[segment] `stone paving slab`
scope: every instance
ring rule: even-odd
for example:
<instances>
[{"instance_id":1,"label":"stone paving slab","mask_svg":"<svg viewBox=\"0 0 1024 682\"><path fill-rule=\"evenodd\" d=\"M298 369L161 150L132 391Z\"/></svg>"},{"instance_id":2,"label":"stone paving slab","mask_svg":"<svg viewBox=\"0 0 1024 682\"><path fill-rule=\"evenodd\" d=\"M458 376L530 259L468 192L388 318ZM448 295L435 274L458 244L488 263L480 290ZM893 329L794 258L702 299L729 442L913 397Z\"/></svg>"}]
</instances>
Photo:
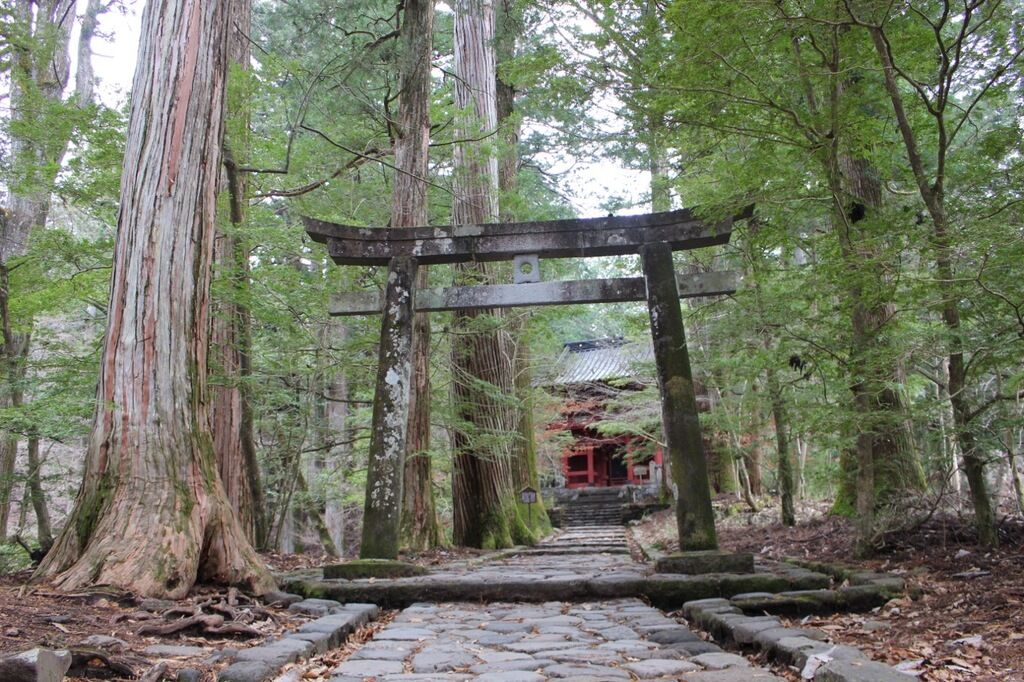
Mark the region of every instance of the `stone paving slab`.
<instances>
[{"instance_id":1,"label":"stone paving slab","mask_svg":"<svg viewBox=\"0 0 1024 682\"><path fill-rule=\"evenodd\" d=\"M745 679L774 680L768 671L752 667L748 659L723 652L713 644L703 643L711 651L694 654L674 647L676 641L701 641L686 626L636 598L580 603L553 601L542 603L416 603L405 609L385 628L332 672L332 682L348 682L373 678L381 682L418 679L447 680L469 679L502 682L558 680L690 680L692 675L742 669ZM652 641L659 634L667 643Z\"/></svg>"}]
</instances>

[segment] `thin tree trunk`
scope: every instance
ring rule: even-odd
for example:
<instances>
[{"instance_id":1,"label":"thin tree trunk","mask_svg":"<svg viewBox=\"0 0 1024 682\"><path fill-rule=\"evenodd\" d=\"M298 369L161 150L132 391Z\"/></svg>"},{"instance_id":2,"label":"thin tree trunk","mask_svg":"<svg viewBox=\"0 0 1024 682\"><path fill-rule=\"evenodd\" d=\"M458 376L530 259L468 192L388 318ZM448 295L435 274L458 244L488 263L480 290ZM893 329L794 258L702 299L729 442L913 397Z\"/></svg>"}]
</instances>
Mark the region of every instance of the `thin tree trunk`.
<instances>
[{"instance_id":1,"label":"thin tree trunk","mask_svg":"<svg viewBox=\"0 0 1024 682\"><path fill-rule=\"evenodd\" d=\"M20 333L13 330L9 307L8 297L10 289L8 271L6 267L0 264L0 323L2 323L3 345L2 369L4 376L4 388L6 392L2 402L3 406L18 409L22 408L24 403L24 387L31 336L30 332ZM0 543L7 539L7 534L19 441L19 436L15 433L4 433L0 442Z\"/></svg>"},{"instance_id":2,"label":"thin tree trunk","mask_svg":"<svg viewBox=\"0 0 1024 682\"><path fill-rule=\"evenodd\" d=\"M750 478L746 464L747 458L743 456L739 459L735 460L736 464L736 476L740 483L740 487L742 494L744 500L750 508L752 512L756 513L760 510L753 492ZM730 433L733 446L737 452L744 452L739 436L735 431Z\"/></svg>"},{"instance_id":3,"label":"thin tree trunk","mask_svg":"<svg viewBox=\"0 0 1024 682\"><path fill-rule=\"evenodd\" d=\"M207 386L211 272L215 230L216 193L221 160L229 22L227 4L187 0L176 2L152 0L145 8L129 124L108 316L93 432L85 457L85 476L69 521L35 575L70 590L99 583L113 584L141 595L180 598L198 581L236 584L260 594L273 588L275 583L246 538L221 484L209 426Z\"/></svg>"},{"instance_id":4,"label":"thin tree trunk","mask_svg":"<svg viewBox=\"0 0 1024 682\"><path fill-rule=\"evenodd\" d=\"M806 486L805 475L809 444L798 433L795 438L795 444L797 457L796 462L796 488L794 492L796 499L800 500L804 499Z\"/></svg>"},{"instance_id":5,"label":"thin tree trunk","mask_svg":"<svg viewBox=\"0 0 1024 682\"><path fill-rule=\"evenodd\" d=\"M295 506L293 511L299 516L305 517L306 522L313 527L318 539L326 554L332 557L340 557L339 549L334 542L323 515L315 505L311 504L310 488L307 478L302 474L301 469L297 473L297 489L305 494L302 498L305 503Z\"/></svg>"},{"instance_id":6,"label":"thin tree trunk","mask_svg":"<svg viewBox=\"0 0 1024 682\"><path fill-rule=\"evenodd\" d=\"M664 141L665 125L660 116L656 117L652 115L648 117L649 126L647 143L648 151L648 161L650 176L651 208L652 212L661 212L670 211L672 207L671 196L671 169Z\"/></svg>"},{"instance_id":7,"label":"thin tree trunk","mask_svg":"<svg viewBox=\"0 0 1024 682\"><path fill-rule=\"evenodd\" d=\"M533 388L531 380L529 347L520 324L513 342L515 346L513 366L518 423L517 456L518 461L516 487L520 489L529 486L536 490L540 488L538 469L533 406ZM520 519L525 519L533 537L524 539L530 544L540 536L550 532L551 525L543 498L538 494L536 503L529 505L519 504Z\"/></svg>"},{"instance_id":8,"label":"thin tree trunk","mask_svg":"<svg viewBox=\"0 0 1024 682\"><path fill-rule=\"evenodd\" d=\"M17 440L5 434L0 442L0 544L7 540L7 531L11 509L11 496L13 491L14 477L17 449Z\"/></svg>"},{"instance_id":9,"label":"thin tree trunk","mask_svg":"<svg viewBox=\"0 0 1024 682\"><path fill-rule=\"evenodd\" d=\"M42 463L39 456L40 441L37 435L31 435L28 440L27 456L28 472L26 483L37 522L37 541L42 551L47 552L53 544L52 526L48 509L46 503L46 497L42 487L41 476Z\"/></svg>"},{"instance_id":10,"label":"thin tree trunk","mask_svg":"<svg viewBox=\"0 0 1024 682\"><path fill-rule=\"evenodd\" d=\"M427 186L430 129L431 75L433 38L434 0L407 0L404 5L401 44L401 87L399 99L399 119L395 136L395 172L392 196L391 227L411 227L429 224ZM414 317L412 348L413 359L402 505L401 544L413 550L424 550L442 544L434 497L432 463L430 453L431 410L430 353L431 329L429 313L418 313ZM429 286L429 268L420 266L414 287L421 289Z\"/></svg>"},{"instance_id":11,"label":"thin tree trunk","mask_svg":"<svg viewBox=\"0 0 1024 682\"><path fill-rule=\"evenodd\" d=\"M92 59L91 43L97 29L100 15L109 9L103 4L103 0L88 0L81 22L77 54L76 81L76 94L79 107L84 108L92 104L94 95L95 77Z\"/></svg>"},{"instance_id":12,"label":"thin tree trunk","mask_svg":"<svg viewBox=\"0 0 1024 682\"><path fill-rule=\"evenodd\" d=\"M777 455L776 465L777 481L781 505L781 522L788 527L796 524L794 498L794 480L792 466L792 455L789 434L789 416L782 385L775 367L769 366L765 372L765 383L774 424ZM765 350L769 352L774 351L774 341L769 322L769 315L764 299L759 280L764 270L765 257L759 246L754 241L760 227L756 221L750 220L750 238L746 242L747 253L746 257L752 275L751 284L756 308L758 332Z\"/></svg>"},{"instance_id":13,"label":"thin tree trunk","mask_svg":"<svg viewBox=\"0 0 1024 682\"><path fill-rule=\"evenodd\" d=\"M768 369L767 373L766 382L771 404L772 413L775 426L777 449L777 474L781 504L781 522L787 526L794 526L796 522L794 499L794 481L789 433L789 420L788 411L783 398L781 387L775 369Z\"/></svg>"},{"instance_id":14,"label":"thin tree trunk","mask_svg":"<svg viewBox=\"0 0 1024 682\"><path fill-rule=\"evenodd\" d=\"M1022 475L1017 463L1017 460L1024 448L1021 441L1024 440L1024 430L1021 431L1022 437L1014 438L1013 430L1007 427L1007 452L1008 462L1011 473L1014 495L1017 508L1019 513L1024 514L1024 483L1022 483Z\"/></svg>"},{"instance_id":15,"label":"thin tree trunk","mask_svg":"<svg viewBox=\"0 0 1024 682\"><path fill-rule=\"evenodd\" d=\"M744 464L751 493L755 499L763 494L762 471L762 464L764 457L764 442L766 426L763 414L758 402L751 411L750 430L752 442L749 448L745 451ZM756 391L756 387L751 389Z\"/></svg>"}]
</instances>

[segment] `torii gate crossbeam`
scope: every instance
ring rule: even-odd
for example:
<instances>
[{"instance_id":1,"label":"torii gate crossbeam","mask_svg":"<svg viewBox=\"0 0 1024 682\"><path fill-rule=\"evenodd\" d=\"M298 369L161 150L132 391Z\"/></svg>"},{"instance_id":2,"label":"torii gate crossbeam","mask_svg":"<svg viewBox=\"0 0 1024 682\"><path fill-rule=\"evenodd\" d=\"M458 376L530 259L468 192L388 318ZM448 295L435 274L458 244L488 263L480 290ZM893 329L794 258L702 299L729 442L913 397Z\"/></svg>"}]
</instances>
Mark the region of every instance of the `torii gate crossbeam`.
<instances>
[{"instance_id":1,"label":"torii gate crossbeam","mask_svg":"<svg viewBox=\"0 0 1024 682\"><path fill-rule=\"evenodd\" d=\"M734 273L676 274L671 252L728 243L734 220L750 217L751 210L709 226L686 209L664 213L591 219L412 228L360 228L305 218L307 232L314 240L326 244L333 260L340 265L388 265L388 280L383 297L376 292L338 295L331 303L331 315L382 314L381 333L365 502L361 554L363 558L396 558L399 548L402 490L412 358L413 318L416 312L478 308L647 300L662 402L662 420L677 498L676 511L681 550L715 549L717 545L709 482L679 298L733 293L736 285ZM643 277L569 282L540 282L539 258L587 257L638 254L643 262ZM420 264L514 260L514 284L415 290L416 270Z\"/></svg>"}]
</instances>

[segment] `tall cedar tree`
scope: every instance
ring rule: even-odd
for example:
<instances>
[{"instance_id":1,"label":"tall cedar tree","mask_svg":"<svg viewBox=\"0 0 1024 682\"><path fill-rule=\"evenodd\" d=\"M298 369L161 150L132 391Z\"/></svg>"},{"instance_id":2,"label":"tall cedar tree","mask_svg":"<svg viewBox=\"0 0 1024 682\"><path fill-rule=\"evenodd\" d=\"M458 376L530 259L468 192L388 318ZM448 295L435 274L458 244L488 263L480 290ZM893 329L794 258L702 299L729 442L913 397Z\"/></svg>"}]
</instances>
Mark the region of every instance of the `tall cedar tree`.
<instances>
[{"instance_id":1,"label":"tall cedar tree","mask_svg":"<svg viewBox=\"0 0 1024 682\"><path fill-rule=\"evenodd\" d=\"M245 215L247 189L244 175L236 161L247 146L248 117L242 98L227 103L226 117L238 120L232 130L240 133L225 141L224 171L221 177L222 191L226 193L228 229L217 233L214 250L215 268L228 281L228 291L222 300L215 301L215 310L211 320L211 357L213 367L220 376L217 384L211 387L211 424L218 469L228 497L250 542L259 548L267 542L267 522L253 433L253 416L247 380L251 373L251 316L247 301L250 274L249 249L242 232ZM228 57L231 69L248 70L250 56L251 0L235 0L231 5Z\"/></svg>"},{"instance_id":2,"label":"tall cedar tree","mask_svg":"<svg viewBox=\"0 0 1024 682\"><path fill-rule=\"evenodd\" d=\"M495 49L497 63L496 84L496 111L502 146L498 169L499 211L502 223L516 220L518 174L520 165L519 142L521 131L520 120L516 115L516 91L511 79L502 74L503 66L515 59L517 42L524 29L520 10L512 0L503 0L497 10ZM528 486L539 489L531 374L531 360L526 332L529 315L522 312L511 321L514 347L514 375L518 425L514 482L518 489ZM519 504L520 518L525 518L532 532L539 534L550 530L550 522L543 500L539 499L532 505Z\"/></svg>"},{"instance_id":3,"label":"tall cedar tree","mask_svg":"<svg viewBox=\"0 0 1024 682\"><path fill-rule=\"evenodd\" d=\"M51 578L64 590L95 584L113 584L142 595L175 598L185 596L197 580L240 585L260 594L273 588L274 582L247 540L219 479L208 420L206 384L210 305L209 294L215 230L216 191L220 172L231 2L151 0L143 13L138 64L134 80L108 316L92 435L86 452L84 478L74 509L54 547L37 571L36 578Z\"/></svg>"},{"instance_id":4,"label":"tall cedar tree","mask_svg":"<svg viewBox=\"0 0 1024 682\"><path fill-rule=\"evenodd\" d=\"M428 225L427 182L429 151L431 84L434 8L434 0L408 0L404 5L400 70L399 118L395 135L395 177L392 195L391 227L408 227ZM429 356L431 327L428 313L419 313L414 318L412 379L404 472L402 527L402 545L415 550L429 549L442 543L433 493L430 448L430 377ZM416 288L428 286L428 268L422 265L418 270Z\"/></svg>"},{"instance_id":5,"label":"tall cedar tree","mask_svg":"<svg viewBox=\"0 0 1024 682\"><path fill-rule=\"evenodd\" d=\"M454 519L453 536L455 544L478 547L503 547L515 542L529 541L530 534L518 513L514 491L515 453L507 434L516 433L518 422L514 401L513 350L511 338L499 312L482 310L456 314L453 326L452 352L453 398L458 421L453 435L454 457L453 490ZM458 137L463 140L455 149L455 194L453 202L453 225L493 222L498 218L498 164L496 154L481 142L497 128L495 61L495 6L488 0L463 0L455 6L455 103L460 113ZM460 282L491 282L494 276L486 264L475 263L457 266L455 275Z\"/></svg>"}]
</instances>

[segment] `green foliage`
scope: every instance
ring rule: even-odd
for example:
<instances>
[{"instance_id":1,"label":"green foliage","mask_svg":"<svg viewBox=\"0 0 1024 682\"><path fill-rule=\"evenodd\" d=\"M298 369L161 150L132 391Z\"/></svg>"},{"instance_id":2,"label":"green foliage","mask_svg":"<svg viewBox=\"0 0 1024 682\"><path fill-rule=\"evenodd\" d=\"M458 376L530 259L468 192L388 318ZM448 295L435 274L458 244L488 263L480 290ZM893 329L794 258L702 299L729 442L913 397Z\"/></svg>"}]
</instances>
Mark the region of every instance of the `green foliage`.
<instances>
[{"instance_id":1,"label":"green foliage","mask_svg":"<svg viewBox=\"0 0 1024 682\"><path fill-rule=\"evenodd\" d=\"M23 548L13 542L7 543L8 542L0 543L0 575L11 573L29 568L31 564L30 558Z\"/></svg>"}]
</instances>

